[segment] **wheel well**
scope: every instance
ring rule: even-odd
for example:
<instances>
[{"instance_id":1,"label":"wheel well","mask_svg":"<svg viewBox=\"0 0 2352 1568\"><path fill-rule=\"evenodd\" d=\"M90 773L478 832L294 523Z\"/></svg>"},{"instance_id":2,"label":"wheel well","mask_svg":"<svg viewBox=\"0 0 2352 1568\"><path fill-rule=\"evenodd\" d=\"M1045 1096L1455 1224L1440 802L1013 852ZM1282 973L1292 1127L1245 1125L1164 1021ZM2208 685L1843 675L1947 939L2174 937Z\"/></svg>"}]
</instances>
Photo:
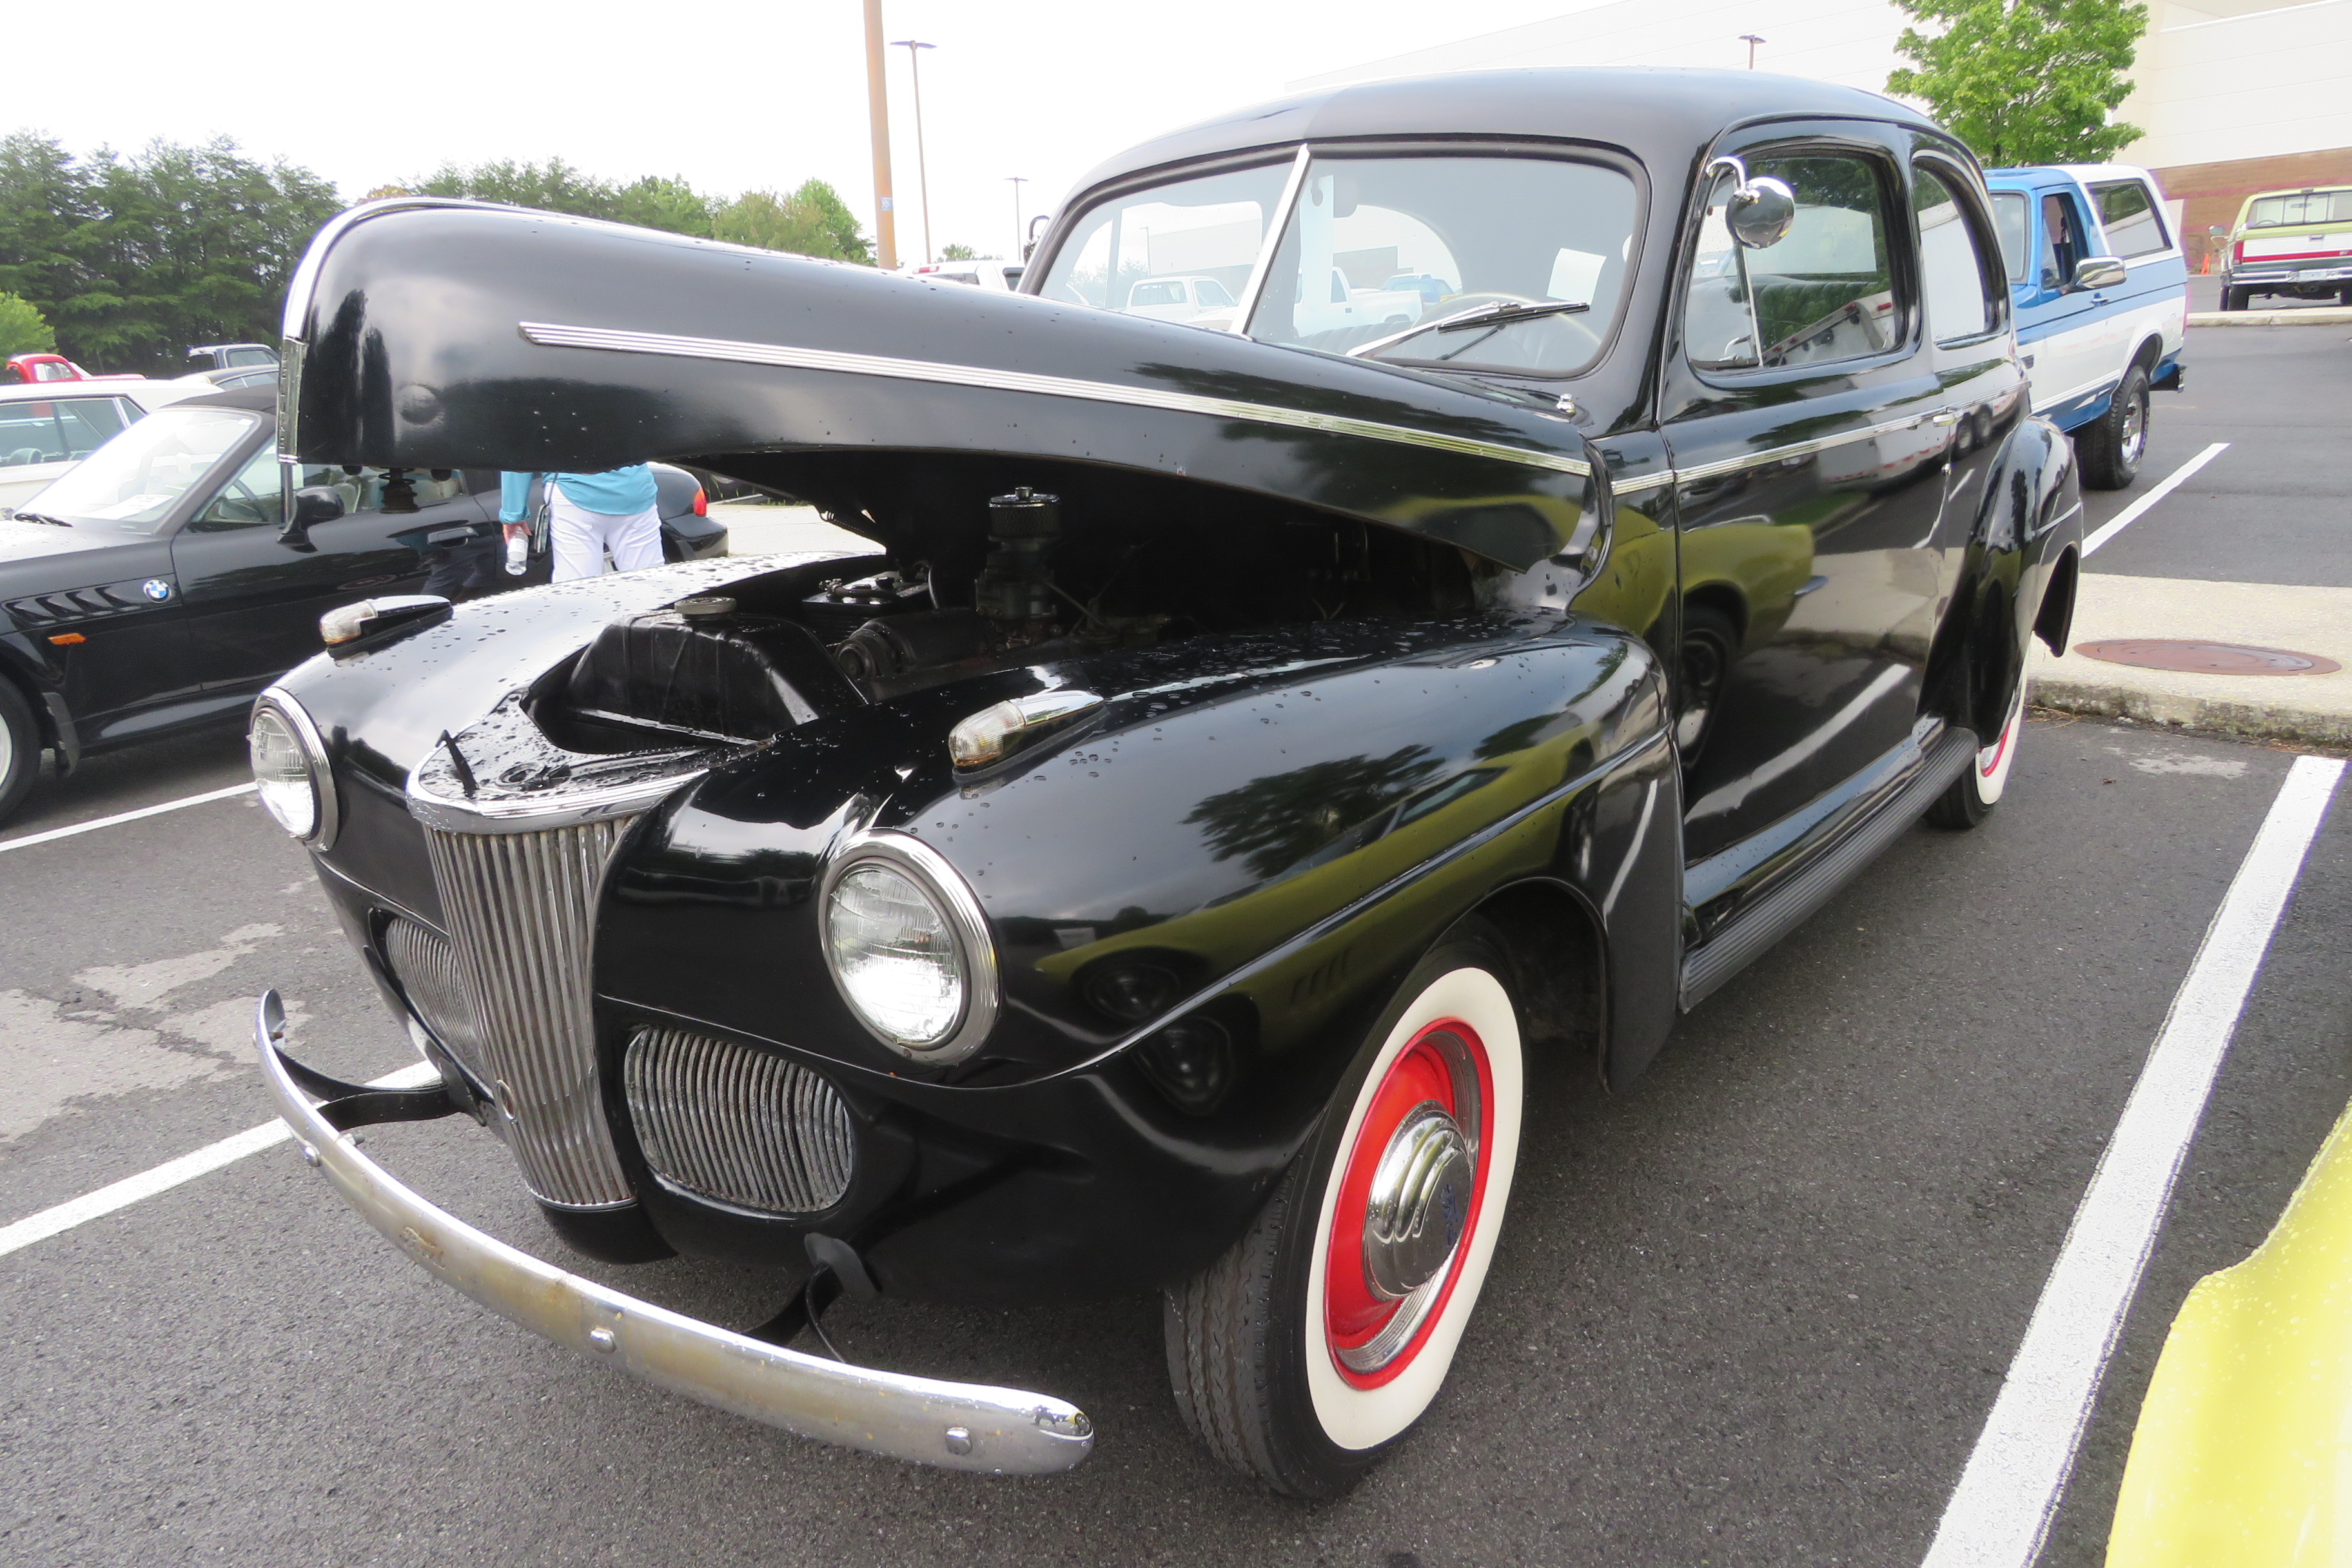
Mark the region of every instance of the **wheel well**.
<instances>
[{"instance_id":1,"label":"wheel well","mask_svg":"<svg viewBox=\"0 0 2352 1568\"><path fill-rule=\"evenodd\" d=\"M8 660L0 658L0 680L7 683L26 704L30 713L39 745L46 749L58 749L60 742L56 729L54 718L43 698Z\"/></svg>"},{"instance_id":2,"label":"wheel well","mask_svg":"<svg viewBox=\"0 0 2352 1568\"><path fill-rule=\"evenodd\" d=\"M1492 894L1473 912L1490 927L1493 939L1503 948L1529 1043L1568 1059L1582 1058L1598 1065L1605 1030L1605 937L1587 904L1563 884L1546 879L1515 883Z\"/></svg>"},{"instance_id":3,"label":"wheel well","mask_svg":"<svg viewBox=\"0 0 2352 1568\"><path fill-rule=\"evenodd\" d=\"M2054 655L2064 656L2074 605L2078 570L2076 551L2069 547L2053 569L2032 628Z\"/></svg>"},{"instance_id":4,"label":"wheel well","mask_svg":"<svg viewBox=\"0 0 2352 1568\"><path fill-rule=\"evenodd\" d=\"M1737 635L1743 644L1748 633L1748 607L1744 595L1729 584L1719 583L1706 583L1695 587L1685 595L1685 605L1705 605L1719 610L1732 622Z\"/></svg>"},{"instance_id":5,"label":"wheel well","mask_svg":"<svg viewBox=\"0 0 2352 1568\"><path fill-rule=\"evenodd\" d=\"M2161 358L2162 342L2160 335L2151 335L2140 344L2136 351L2130 363L2151 374Z\"/></svg>"}]
</instances>

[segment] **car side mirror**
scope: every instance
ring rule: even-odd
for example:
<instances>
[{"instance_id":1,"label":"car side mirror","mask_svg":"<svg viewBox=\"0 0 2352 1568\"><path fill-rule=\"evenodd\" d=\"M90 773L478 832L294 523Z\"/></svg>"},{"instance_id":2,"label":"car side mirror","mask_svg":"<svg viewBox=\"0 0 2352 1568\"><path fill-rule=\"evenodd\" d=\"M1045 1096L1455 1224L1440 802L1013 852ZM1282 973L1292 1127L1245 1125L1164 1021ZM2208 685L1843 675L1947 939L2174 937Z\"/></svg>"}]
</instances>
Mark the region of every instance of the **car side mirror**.
<instances>
[{"instance_id":1,"label":"car side mirror","mask_svg":"<svg viewBox=\"0 0 2352 1568\"><path fill-rule=\"evenodd\" d=\"M293 495L290 513L278 537L279 543L299 550L311 549L307 533L315 525L337 520L346 514L341 495L332 487L316 486L297 489Z\"/></svg>"},{"instance_id":2,"label":"car side mirror","mask_svg":"<svg viewBox=\"0 0 2352 1568\"><path fill-rule=\"evenodd\" d=\"M2127 280L2127 267L2118 258L2099 257L2084 258L2075 267L2072 288L2077 290L2095 290L2121 285Z\"/></svg>"},{"instance_id":3,"label":"car side mirror","mask_svg":"<svg viewBox=\"0 0 2352 1568\"><path fill-rule=\"evenodd\" d=\"M1797 206L1791 188L1785 183L1770 176L1751 176L1740 158L1726 155L1714 159L1706 170L1708 176L1727 172L1738 182L1726 205L1725 222L1735 241L1744 248L1767 248L1785 237L1794 221Z\"/></svg>"}]
</instances>

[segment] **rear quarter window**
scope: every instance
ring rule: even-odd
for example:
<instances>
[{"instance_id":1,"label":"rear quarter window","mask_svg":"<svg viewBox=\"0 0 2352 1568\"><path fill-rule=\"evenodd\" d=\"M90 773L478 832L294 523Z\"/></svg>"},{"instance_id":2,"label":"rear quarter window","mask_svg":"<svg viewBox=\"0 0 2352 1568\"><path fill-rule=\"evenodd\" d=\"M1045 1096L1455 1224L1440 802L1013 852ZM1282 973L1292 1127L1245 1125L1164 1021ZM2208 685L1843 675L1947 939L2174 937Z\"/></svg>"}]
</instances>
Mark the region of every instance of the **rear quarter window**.
<instances>
[{"instance_id":1,"label":"rear quarter window","mask_svg":"<svg viewBox=\"0 0 2352 1568\"><path fill-rule=\"evenodd\" d=\"M2090 190L2114 255L2126 259L2164 251L2172 247L2161 216L2147 186L2137 180L2093 184Z\"/></svg>"}]
</instances>

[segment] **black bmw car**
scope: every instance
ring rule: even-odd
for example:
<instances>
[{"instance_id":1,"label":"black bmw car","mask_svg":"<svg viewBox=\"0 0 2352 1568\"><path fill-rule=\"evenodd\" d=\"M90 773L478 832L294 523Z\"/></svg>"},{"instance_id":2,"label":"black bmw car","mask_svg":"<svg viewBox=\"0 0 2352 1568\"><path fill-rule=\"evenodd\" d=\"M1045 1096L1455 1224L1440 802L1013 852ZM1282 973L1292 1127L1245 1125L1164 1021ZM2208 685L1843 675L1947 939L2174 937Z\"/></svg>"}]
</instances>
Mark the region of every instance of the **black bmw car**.
<instances>
[{"instance_id":1,"label":"black bmw car","mask_svg":"<svg viewBox=\"0 0 2352 1568\"><path fill-rule=\"evenodd\" d=\"M255 388L188 398L132 426L0 522L0 819L24 800L46 749L68 773L83 756L210 722L239 720L269 680L316 651L322 612L373 595L415 593L454 564L457 551L498 534L499 472L305 466L299 478L323 519L288 530L283 518L273 389ZM658 466L667 558L675 562L726 553L727 529L706 515L702 490L685 470ZM509 578L492 562L472 579L488 591L548 580L544 552L520 578Z\"/></svg>"}]
</instances>

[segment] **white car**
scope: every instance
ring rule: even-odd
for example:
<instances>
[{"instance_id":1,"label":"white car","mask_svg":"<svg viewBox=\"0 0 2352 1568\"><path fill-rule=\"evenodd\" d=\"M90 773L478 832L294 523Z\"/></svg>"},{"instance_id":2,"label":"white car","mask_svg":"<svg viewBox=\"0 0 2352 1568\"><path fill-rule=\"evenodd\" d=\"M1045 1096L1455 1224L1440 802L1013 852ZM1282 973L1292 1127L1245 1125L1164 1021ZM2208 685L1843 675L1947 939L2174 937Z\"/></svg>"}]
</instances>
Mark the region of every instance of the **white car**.
<instances>
[{"instance_id":1,"label":"white car","mask_svg":"<svg viewBox=\"0 0 2352 1568\"><path fill-rule=\"evenodd\" d=\"M982 258L914 265L904 269L905 275L929 282L960 284L999 292L1017 291L1024 269L1023 262L1000 258Z\"/></svg>"},{"instance_id":2,"label":"white car","mask_svg":"<svg viewBox=\"0 0 2352 1568\"><path fill-rule=\"evenodd\" d=\"M1148 277L1138 279L1129 287L1124 312L1157 320L1192 324L1213 324L1227 326L1238 303L1223 280L1206 274Z\"/></svg>"},{"instance_id":3,"label":"white car","mask_svg":"<svg viewBox=\"0 0 2352 1568\"><path fill-rule=\"evenodd\" d=\"M0 512L24 505L110 437L156 409L191 395L219 389L204 382L111 379L0 385Z\"/></svg>"},{"instance_id":4,"label":"white car","mask_svg":"<svg viewBox=\"0 0 2352 1568\"><path fill-rule=\"evenodd\" d=\"M1418 323L1423 312L1423 295L1415 289L1351 289L1343 271L1336 266L1330 269L1328 299L1321 300L1299 299L1295 301L1294 322L1297 332L1309 334L1362 327L1398 329ZM1302 296L1307 292L1303 277L1297 289Z\"/></svg>"}]
</instances>

